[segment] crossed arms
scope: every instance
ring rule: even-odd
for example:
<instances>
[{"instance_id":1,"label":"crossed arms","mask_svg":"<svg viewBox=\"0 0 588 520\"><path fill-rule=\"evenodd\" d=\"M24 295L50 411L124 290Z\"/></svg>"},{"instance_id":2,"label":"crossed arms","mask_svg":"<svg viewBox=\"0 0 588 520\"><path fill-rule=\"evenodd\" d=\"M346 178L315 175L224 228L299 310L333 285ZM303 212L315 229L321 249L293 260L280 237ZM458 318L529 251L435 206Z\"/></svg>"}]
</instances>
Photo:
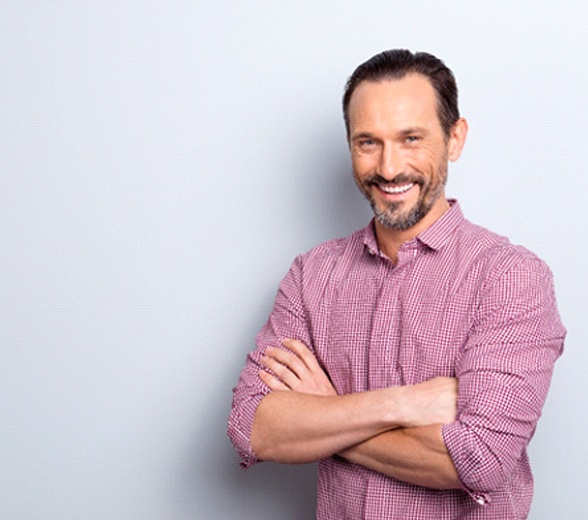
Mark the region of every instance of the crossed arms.
<instances>
[{"instance_id":1,"label":"crossed arms","mask_svg":"<svg viewBox=\"0 0 588 520\"><path fill-rule=\"evenodd\" d=\"M229 434L246 468L260 459L292 463L309 462L335 455L403 481L438 489L463 488L475 497L502 488L525 457L524 451L535 429L548 389L554 362L561 353L565 331L558 317L548 268L530 256L519 262L507 264L486 281L475 322L455 362L455 378L435 378L419 384L337 395L331 382L306 345L313 346L302 298L302 272L296 263L281 286L272 315L258 337L258 349L250 353L248 362L234 391L233 406L228 425ZM290 336L299 339L281 344L281 338Z\"/></svg>"},{"instance_id":2,"label":"crossed arms","mask_svg":"<svg viewBox=\"0 0 588 520\"><path fill-rule=\"evenodd\" d=\"M262 459L286 463L304 463L335 455L406 482L441 489L458 488L462 487L441 435L441 425L455 421L456 410L457 384L455 379L439 377L417 385L392 387L378 390L339 396L312 353L300 340L285 340L284 345L287 349L268 347L260 363L266 369L259 371L259 377L273 391L263 398L256 410L251 437L252 450Z\"/></svg>"}]
</instances>

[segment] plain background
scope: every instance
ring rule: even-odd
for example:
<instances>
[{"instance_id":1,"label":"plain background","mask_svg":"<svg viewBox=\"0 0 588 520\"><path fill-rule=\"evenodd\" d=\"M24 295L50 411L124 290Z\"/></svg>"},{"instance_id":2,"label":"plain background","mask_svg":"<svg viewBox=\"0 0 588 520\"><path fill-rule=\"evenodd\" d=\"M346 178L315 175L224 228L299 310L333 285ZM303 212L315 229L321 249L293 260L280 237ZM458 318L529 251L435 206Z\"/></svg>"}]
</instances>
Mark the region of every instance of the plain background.
<instances>
[{"instance_id":1,"label":"plain background","mask_svg":"<svg viewBox=\"0 0 588 520\"><path fill-rule=\"evenodd\" d=\"M554 272L560 310L569 332L565 354L557 365L551 392L530 450L536 479L532 520L585 519L588 506L586 444L588 376L586 303L587 203L588 9L583 2L356 2L315 0L299 2L1 1L0 12L0 519L308 519L314 516L315 468L263 464L243 473L225 432L232 387L272 304L277 286L295 256L323 240L347 234L367 223L371 212L353 184L339 104L344 82L357 65L383 49L398 47L434 52L455 71L461 94L461 109L471 126L463 158L450 168L448 194L459 199L468 218L529 247L546 260Z\"/></svg>"}]
</instances>

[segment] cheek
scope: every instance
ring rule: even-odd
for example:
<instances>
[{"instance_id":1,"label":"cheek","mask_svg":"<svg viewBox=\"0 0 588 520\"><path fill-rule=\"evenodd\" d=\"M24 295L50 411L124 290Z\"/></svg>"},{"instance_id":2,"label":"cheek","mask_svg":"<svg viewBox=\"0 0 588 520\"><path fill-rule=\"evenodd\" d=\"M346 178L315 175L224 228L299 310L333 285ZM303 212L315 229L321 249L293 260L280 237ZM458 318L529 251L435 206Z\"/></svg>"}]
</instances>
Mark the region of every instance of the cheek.
<instances>
[{"instance_id":1,"label":"cheek","mask_svg":"<svg viewBox=\"0 0 588 520\"><path fill-rule=\"evenodd\" d=\"M429 147L424 147L416 151L412 155L412 159L417 162L425 169L430 169L431 165L437 162L437 154L433 148Z\"/></svg>"},{"instance_id":2,"label":"cheek","mask_svg":"<svg viewBox=\"0 0 588 520\"><path fill-rule=\"evenodd\" d=\"M361 155L352 156L352 166L356 176L362 177L368 175L373 174L377 169L377 161L371 156Z\"/></svg>"},{"instance_id":3,"label":"cheek","mask_svg":"<svg viewBox=\"0 0 588 520\"><path fill-rule=\"evenodd\" d=\"M433 150L424 150L415 157L413 162L424 175L430 180L435 181L439 176L440 167L443 163L443 158Z\"/></svg>"}]
</instances>

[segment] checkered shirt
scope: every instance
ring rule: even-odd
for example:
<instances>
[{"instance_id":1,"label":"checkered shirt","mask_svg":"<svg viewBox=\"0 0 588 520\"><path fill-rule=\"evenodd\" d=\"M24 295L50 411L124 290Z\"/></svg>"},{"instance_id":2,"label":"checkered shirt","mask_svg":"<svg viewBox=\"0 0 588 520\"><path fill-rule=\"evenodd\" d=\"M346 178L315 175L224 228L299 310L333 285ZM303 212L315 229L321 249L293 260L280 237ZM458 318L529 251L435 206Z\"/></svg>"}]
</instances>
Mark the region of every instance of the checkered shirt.
<instances>
[{"instance_id":1,"label":"checkered shirt","mask_svg":"<svg viewBox=\"0 0 588 520\"><path fill-rule=\"evenodd\" d=\"M400 247L396 266L379 251L372 224L346 238L329 241L298 257L282 282L270 318L257 337L257 349L249 354L235 391L227 430L246 468L258 461L249 444L255 408L270 390L259 380L260 358L267 345L278 346L283 338L297 338L309 345L341 395L397 385L415 384L437 376L458 377L458 420L442 427L443 438L464 489L438 490L405 483L335 456L319 461L317 518L322 520L385 519L427 520L472 519L526 519L533 494L533 481L526 449L537 425L548 390L555 361L562 352L565 332L557 311L550 269L533 253L465 220L456 201L450 201L451 209L423 233Z\"/></svg>"}]
</instances>

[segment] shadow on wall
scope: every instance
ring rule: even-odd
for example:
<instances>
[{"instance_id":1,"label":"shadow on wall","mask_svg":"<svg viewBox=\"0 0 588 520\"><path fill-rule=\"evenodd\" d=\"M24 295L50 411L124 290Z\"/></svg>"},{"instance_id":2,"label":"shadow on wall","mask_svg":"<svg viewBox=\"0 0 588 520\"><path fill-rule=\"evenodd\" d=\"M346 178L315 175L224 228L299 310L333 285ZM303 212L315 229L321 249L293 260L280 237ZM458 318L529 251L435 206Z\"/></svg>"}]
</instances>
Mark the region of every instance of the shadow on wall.
<instances>
[{"instance_id":1,"label":"shadow on wall","mask_svg":"<svg viewBox=\"0 0 588 520\"><path fill-rule=\"evenodd\" d=\"M259 518L260 513L265 513L268 518L276 518L298 520L306 520L316 517L316 464L292 466L288 466L270 463L263 463L245 472L237 473L233 471L230 475L230 487L240 494L245 495L251 507L249 514L241 508L246 499L241 499L240 506L234 510L241 512L241 518Z\"/></svg>"},{"instance_id":2,"label":"shadow on wall","mask_svg":"<svg viewBox=\"0 0 588 520\"><path fill-rule=\"evenodd\" d=\"M219 512L224 511L227 518L260 519L264 518L301 519L315 518L317 464L291 466L272 463L260 463L244 472L239 466L238 458L226 434L226 423L230 409L231 390L236 383L246 355L242 345L253 345L258 326L250 325L238 333L239 339L233 351L241 353L228 360L222 377L211 391L212 401L226 403L225 409L211 407L206 425L199 425L191 437L195 440L184 459L179 496L177 489L173 492L181 505L182 514L190 518L218 518ZM354 183L345 140L337 121L337 127L323 128L311 143L302 143L296 150L307 149L308 153L303 159L297 158L297 167L301 170L300 188L297 194L305 208L316 209L304 217L313 225L306 238L319 241L347 235L356 229L365 226L371 217L369 206L359 193ZM259 323L256 319L257 314L266 314L271 308L277 287L270 287L267 301L252 303L251 323ZM301 244L300 252L304 251L308 244Z\"/></svg>"},{"instance_id":3,"label":"shadow on wall","mask_svg":"<svg viewBox=\"0 0 588 520\"><path fill-rule=\"evenodd\" d=\"M342 122L336 119L319 129L311 142L303 143L307 150L306 169L309 173L301 182L301 190L303 194L305 207L315 209L312 219L319 231L319 241L346 236L366 225L373 216L369 204L360 193L353 179L352 167Z\"/></svg>"},{"instance_id":4,"label":"shadow on wall","mask_svg":"<svg viewBox=\"0 0 588 520\"><path fill-rule=\"evenodd\" d=\"M231 389L236 383L242 362L240 357L229 362L226 373L212 391L216 401L226 401L226 407L212 407L206 423L197 425L190 436L192 440L177 472L176 489L169 490L177 507L175 519L192 519L235 518L246 520L251 519L259 520L276 518L298 520L306 520L315 517L316 501L316 465L284 465L267 462L259 463L245 471L239 467L239 459L226 433L226 424L230 409Z\"/></svg>"}]
</instances>

